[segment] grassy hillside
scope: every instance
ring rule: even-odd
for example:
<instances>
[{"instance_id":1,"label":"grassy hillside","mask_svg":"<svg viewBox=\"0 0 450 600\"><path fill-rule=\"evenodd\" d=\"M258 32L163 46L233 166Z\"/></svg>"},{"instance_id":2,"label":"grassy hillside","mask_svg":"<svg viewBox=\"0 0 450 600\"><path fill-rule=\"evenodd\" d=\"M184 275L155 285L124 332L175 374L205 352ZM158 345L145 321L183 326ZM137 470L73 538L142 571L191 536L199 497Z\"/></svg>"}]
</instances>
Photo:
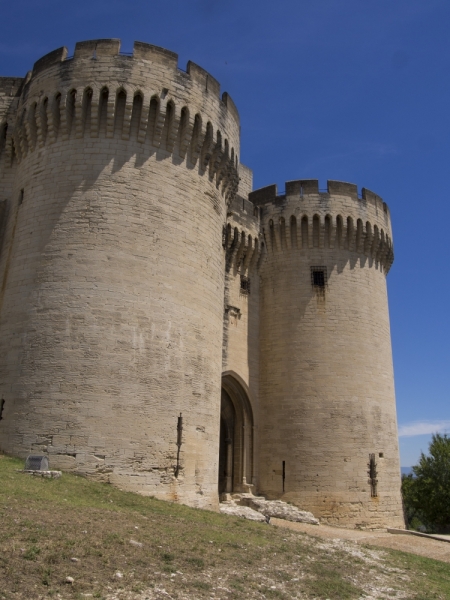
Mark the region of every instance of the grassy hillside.
<instances>
[{"instance_id":1,"label":"grassy hillside","mask_svg":"<svg viewBox=\"0 0 450 600\"><path fill-rule=\"evenodd\" d=\"M144 599L251 598L311 599L412 598L419 600L450 599L450 567L444 563L393 551L364 548L345 542L328 542L268 525L146 498L68 474L57 480L48 480L17 473L24 466L22 461L0 456L0 599L16 599L61 598L65 599L102 598L106 600ZM65 582L69 576L74 582Z\"/></svg>"}]
</instances>

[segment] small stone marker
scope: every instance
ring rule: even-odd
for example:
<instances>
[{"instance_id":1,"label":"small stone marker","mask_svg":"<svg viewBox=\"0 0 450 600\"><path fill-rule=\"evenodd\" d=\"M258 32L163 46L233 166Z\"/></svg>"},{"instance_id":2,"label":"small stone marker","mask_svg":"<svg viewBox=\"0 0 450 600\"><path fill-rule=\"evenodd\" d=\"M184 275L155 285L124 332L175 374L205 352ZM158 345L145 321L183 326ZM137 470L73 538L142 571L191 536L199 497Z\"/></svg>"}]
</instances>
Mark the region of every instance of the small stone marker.
<instances>
[{"instance_id":1,"label":"small stone marker","mask_svg":"<svg viewBox=\"0 0 450 600\"><path fill-rule=\"evenodd\" d=\"M29 455L26 460L24 470L18 470L18 472L24 473L30 475L39 477L57 479L61 477L62 473L63 472L59 471L49 470L48 458L44 455Z\"/></svg>"},{"instance_id":2,"label":"small stone marker","mask_svg":"<svg viewBox=\"0 0 450 600\"><path fill-rule=\"evenodd\" d=\"M25 471L49 471L49 465L47 456L43 455L29 455L26 460L25 467Z\"/></svg>"}]
</instances>

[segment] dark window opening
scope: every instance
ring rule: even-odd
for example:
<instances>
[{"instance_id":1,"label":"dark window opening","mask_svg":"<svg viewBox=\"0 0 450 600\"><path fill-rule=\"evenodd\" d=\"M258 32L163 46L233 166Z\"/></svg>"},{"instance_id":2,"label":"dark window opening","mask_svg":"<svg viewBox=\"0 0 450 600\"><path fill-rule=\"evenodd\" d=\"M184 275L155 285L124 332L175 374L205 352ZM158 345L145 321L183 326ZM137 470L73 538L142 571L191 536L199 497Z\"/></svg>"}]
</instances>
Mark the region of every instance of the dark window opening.
<instances>
[{"instance_id":1,"label":"dark window opening","mask_svg":"<svg viewBox=\"0 0 450 600\"><path fill-rule=\"evenodd\" d=\"M240 286L240 290L242 294L250 294L250 278L243 276L241 276Z\"/></svg>"},{"instance_id":2,"label":"dark window opening","mask_svg":"<svg viewBox=\"0 0 450 600\"><path fill-rule=\"evenodd\" d=\"M321 287L324 287L325 283L324 272L322 271L314 271L313 274L313 285Z\"/></svg>"},{"instance_id":3,"label":"dark window opening","mask_svg":"<svg viewBox=\"0 0 450 600\"><path fill-rule=\"evenodd\" d=\"M6 400L2 399L0 401L0 422L3 418L3 413L5 401Z\"/></svg>"},{"instance_id":4,"label":"dark window opening","mask_svg":"<svg viewBox=\"0 0 450 600\"><path fill-rule=\"evenodd\" d=\"M327 284L327 274L326 267L320 266L312 266L311 269L311 283L313 287L321 288L325 288Z\"/></svg>"},{"instance_id":5,"label":"dark window opening","mask_svg":"<svg viewBox=\"0 0 450 600\"><path fill-rule=\"evenodd\" d=\"M22 205L24 198L24 189L21 189L19 195L19 205Z\"/></svg>"}]
</instances>

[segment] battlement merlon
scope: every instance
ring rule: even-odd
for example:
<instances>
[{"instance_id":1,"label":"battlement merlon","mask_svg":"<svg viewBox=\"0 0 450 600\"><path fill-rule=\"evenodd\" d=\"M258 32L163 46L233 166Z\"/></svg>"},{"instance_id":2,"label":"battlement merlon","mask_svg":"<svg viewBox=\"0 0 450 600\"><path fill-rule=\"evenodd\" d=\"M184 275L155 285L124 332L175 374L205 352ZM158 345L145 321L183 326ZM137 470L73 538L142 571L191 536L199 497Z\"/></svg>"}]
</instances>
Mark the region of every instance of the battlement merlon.
<instances>
[{"instance_id":1,"label":"battlement merlon","mask_svg":"<svg viewBox=\"0 0 450 600\"><path fill-rule=\"evenodd\" d=\"M186 75L199 86L203 88L205 92L213 94L222 102L236 121L240 123L239 113L229 94L225 91L220 97L220 83L210 74L192 61L188 61L186 71L178 68L178 55L164 48L138 41L134 42L133 55L120 54L121 41L117 39L95 39L76 43L73 57L68 57L68 49L64 47L59 48L45 55L35 62L32 72L31 80L42 72L59 64L75 63L79 61L88 61L119 57L126 60L136 60L153 63L173 70L175 75L177 71Z\"/></svg>"},{"instance_id":2,"label":"battlement merlon","mask_svg":"<svg viewBox=\"0 0 450 600\"><path fill-rule=\"evenodd\" d=\"M295 180L286 182L285 187L285 194L278 195L277 185L273 184L254 191L249 194L249 199L256 206L262 206L268 204L282 204L284 199L295 197L302 198L313 195L324 199L335 196L351 198L361 206L365 204L374 207L376 211L380 211L381 215L385 215L390 223L390 212L388 207L381 197L366 188L362 188L361 197L358 196L358 190L357 185L351 183L332 180L327 180L327 191L321 191L319 188L319 180Z\"/></svg>"}]
</instances>

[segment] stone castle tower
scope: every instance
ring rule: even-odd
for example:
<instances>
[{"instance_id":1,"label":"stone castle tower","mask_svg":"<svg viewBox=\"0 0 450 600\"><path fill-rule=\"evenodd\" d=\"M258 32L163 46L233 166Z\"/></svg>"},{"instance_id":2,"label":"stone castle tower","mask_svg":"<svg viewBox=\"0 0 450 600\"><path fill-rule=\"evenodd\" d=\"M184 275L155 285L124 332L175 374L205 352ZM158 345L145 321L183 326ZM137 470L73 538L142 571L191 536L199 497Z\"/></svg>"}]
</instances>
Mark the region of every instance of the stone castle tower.
<instances>
[{"instance_id":1,"label":"stone castle tower","mask_svg":"<svg viewBox=\"0 0 450 600\"><path fill-rule=\"evenodd\" d=\"M386 284L386 276L393 259L390 213L379 197L365 189L360 199L355 185L331 181L323 192L314 180L288 182L281 196L274 185L252 192L252 172L239 163L239 117L235 105L213 77L190 61L183 72L174 53L137 41L132 55L121 54L119 40L98 40L78 43L71 58L64 47L41 58L25 78L0 78L0 450L12 454L47 453L52 467L74 470L127 489L201 507L216 508L220 493L251 490L300 505L326 522L359 527L399 526L403 523Z\"/></svg>"}]
</instances>

